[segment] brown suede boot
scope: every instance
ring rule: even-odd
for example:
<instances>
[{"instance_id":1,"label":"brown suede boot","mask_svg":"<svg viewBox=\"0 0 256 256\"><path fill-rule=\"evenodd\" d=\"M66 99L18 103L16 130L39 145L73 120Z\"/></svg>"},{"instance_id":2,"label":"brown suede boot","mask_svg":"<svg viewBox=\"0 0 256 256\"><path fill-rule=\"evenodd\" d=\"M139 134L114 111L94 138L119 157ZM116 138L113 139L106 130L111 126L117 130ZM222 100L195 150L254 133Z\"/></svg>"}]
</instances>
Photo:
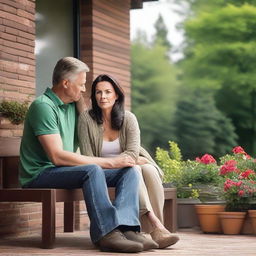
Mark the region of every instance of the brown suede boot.
<instances>
[{"instance_id":1,"label":"brown suede boot","mask_svg":"<svg viewBox=\"0 0 256 256\"><path fill-rule=\"evenodd\" d=\"M130 231L126 231L123 233L126 238L132 241L138 242L143 244L143 250L157 249L159 247L157 243L150 238L148 238L142 234L138 232Z\"/></svg>"},{"instance_id":2,"label":"brown suede boot","mask_svg":"<svg viewBox=\"0 0 256 256\"><path fill-rule=\"evenodd\" d=\"M179 241L179 237L176 235L174 235L167 230L163 229L156 228L153 232L150 233L151 236L154 241L158 244L160 249L162 249L172 245Z\"/></svg>"},{"instance_id":3,"label":"brown suede boot","mask_svg":"<svg viewBox=\"0 0 256 256\"><path fill-rule=\"evenodd\" d=\"M98 243L97 244L100 248L101 251L110 251L115 252L130 253L134 253L143 251L143 244L138 242L136 242L129 240L124 236L122 232L121 232L117 229L115 229L100 239Z\"/></svg>"}]
</instances>

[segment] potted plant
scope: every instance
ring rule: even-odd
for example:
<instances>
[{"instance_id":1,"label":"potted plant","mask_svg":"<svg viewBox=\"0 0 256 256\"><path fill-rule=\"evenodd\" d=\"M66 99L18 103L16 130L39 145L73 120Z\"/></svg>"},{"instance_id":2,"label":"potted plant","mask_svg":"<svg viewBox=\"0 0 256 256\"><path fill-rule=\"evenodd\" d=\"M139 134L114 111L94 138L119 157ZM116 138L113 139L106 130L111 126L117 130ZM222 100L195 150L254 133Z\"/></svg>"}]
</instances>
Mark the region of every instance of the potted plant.
<instances>
[{"instance_id":1,"label":"potted plant","mask_svg":"<svg viewBox=\"0 0 256 256\"><path fill-rule=\"evenodd\" d=\"M12 124L16 124L17 125L23 123L25 119L26 114L28 110L28 101L21 103L17 101L7 101L5 100L0 103L0 112L2 116L3 117L7 118Z\"/></svg>"},{"instance_id":2,"label":"potted plant","mask_svg":"<svg viewBox=\"0 0 256 256\"><path fill-rule=\"evenodd\" d=\"M8 101L5 100L0 103L0 128L4 137L21 137L23 129L23 123L25 119L26 114L28 110L28 101L23 102L21 103L17 101L12 101L10 100Z\"/></svg>"},{"instance_id":3,"label":"potted plant","mask_svg":"<svg viewBox=\"0 0 256 256\"><path fill-rule=\"evenodd\" d=\"M239 234L241 231L243 225L247 210L250 209L250 203L253 197L256 190L256 175L254 170L256 165L255 160L250 157L242 148L238 146L233 149L233 155L227 155L221 158L222 165L220 169L220 175L224 177L223 187L223 197L226 201L226 205L225 212L220 212L219 215L224 234Z\"/></svg>"},{"instance_id":4,"label":"potted plant","mask_svg":"<svg viewBox=\"0 0 256 256\"><path fill-rule=\"evenodd\" d=\"M197 157L195 161L187 161L187 166L193 171L190 171L190 177L193 173L194 180L193 182L197 185L200 190L199 197L203 203L195 205L196 212L199 220L201 230L205 233L220 233L221 229L217 213L224 210L224 206L222 202L219 201L219 192L218 185L221 181L222 178L219 175L219 168L216 161L212 155L206 154L201 157Z\"/></svg>"}]
</instances>

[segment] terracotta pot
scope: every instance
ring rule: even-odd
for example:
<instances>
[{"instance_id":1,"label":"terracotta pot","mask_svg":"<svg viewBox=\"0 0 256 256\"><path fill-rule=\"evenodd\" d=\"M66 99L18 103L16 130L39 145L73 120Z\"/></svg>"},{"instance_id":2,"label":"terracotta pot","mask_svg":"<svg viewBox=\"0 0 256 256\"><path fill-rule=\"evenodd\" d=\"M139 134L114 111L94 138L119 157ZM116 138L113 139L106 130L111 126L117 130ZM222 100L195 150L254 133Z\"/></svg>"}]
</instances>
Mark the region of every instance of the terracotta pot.
<instances>
[{"instance_id":1,"label":"terracotta pot","mask_svg":"<svg viewBox=\"0 0 256 256\"><path fill-rule=\"evenodd\" d=\"M244 221L246 214L246 212L220 212L218 213L220 220L222 229L224 234L231 235L233 235L240 234Z\"/></svg>"},{"instance_id":2,"label":"terracotta pot","mask_svg":"<svg viewBox=\"0 0 256 256\"><path fill-rule=\"evenodd\" d=\"M241 234L248 235L252 235L253 233L252 221L250 217L249 218L249 214L247 214L245 218L241 232Z\"/></svg>"},{"instance_id":3,"label":"terracotta pot","mask_svg":"<svg viewBox=\"0 0 256 256\"><path fill-rule=\"evenodd\" d=\"M256 210L248 210L249 216L251 220L253 229L253 234L256 234Z\"/></svg>"},{"instance_id":4,"label":"terracotta pot","mask_svg":"<svg viewBox=\"0 0 256 256\"><path fill-rule=\"evenodd\" d=\"M204 233L221 233L221 227L219 219L217 213L220 212L224 211L225 207L225 205L207 205L201 204L203 205L195 205L196 211L199 221L201 229Z\"/></svg>"}]
</instances>

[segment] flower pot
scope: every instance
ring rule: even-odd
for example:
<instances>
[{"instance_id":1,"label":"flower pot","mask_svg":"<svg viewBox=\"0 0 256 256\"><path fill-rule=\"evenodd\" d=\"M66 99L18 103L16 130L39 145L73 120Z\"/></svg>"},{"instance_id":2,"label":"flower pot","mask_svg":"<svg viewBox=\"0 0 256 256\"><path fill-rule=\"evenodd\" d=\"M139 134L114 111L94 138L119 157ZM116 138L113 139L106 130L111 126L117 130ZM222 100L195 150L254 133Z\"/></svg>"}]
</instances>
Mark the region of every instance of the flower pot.
<instances>
[{"instance_id":1,"label":"flower pot","mask_svg":"<svg viewBox=\"0 0 256 256\"><path fill-rule=\"evenodd\" d=\"M221 233L221 227L219 219L217 213L220 212L224 211L225 207L225 205L207 205L203 204L201 205L195 205L196 212L198 217L201 229L204 233Z\"/></svg>"},{"instance_id":2,"label":"flower pot","mask_svg":"<svg viewBox=\"0 0 256 256\"><path fill-rule=\"evenodd\" d=\"M256 210L248 210L249 216L251 220L252 224L253 232L253 234L256 234Z\"/></svg>"},{"instance_id":3,"label":"flower pot","mask_svg":"<svg viewBox=\"0 0 256 256\"><path fill-rule=\"evenodd\" d=\"M249 218L249 214L247 214L245 218L241 232L241 234L246 235L252 235L253 233L252 221L250 217Z\"/></svg>"},{"instance_id":4,"label":"flower pot","mask_svg":"<svg viewBox=\"0 0 256 256\"><path fill-rule=\"evenodd\" d=\"M240 234L244 221L246 214L246 212L219 212L218 215L220 219L222 229L224 234L231 235L233 235Z\"/></svg>"}]
</instances>

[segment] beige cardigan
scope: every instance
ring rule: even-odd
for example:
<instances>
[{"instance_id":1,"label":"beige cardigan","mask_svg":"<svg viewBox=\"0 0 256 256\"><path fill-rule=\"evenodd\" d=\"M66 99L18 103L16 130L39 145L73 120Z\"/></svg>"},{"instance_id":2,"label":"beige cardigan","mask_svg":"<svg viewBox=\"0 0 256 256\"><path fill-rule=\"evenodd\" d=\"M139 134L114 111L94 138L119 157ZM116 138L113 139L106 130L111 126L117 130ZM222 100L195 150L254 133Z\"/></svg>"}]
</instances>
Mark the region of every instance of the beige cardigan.
<instances>
[{"instance_id":1,"label":"beige cardigan","mask_svg":"<svg viewBox=\"0 0 256 256\"><path fill-rule=\"evenodd\" d=\"M142 156L148 159L148 160L158 171L160 178L163 178L163 173L159 166L155 162L146 150L140 146L140 131L137 119L134 114L126 110L123 124L119 134L120 146L123 154L130 155L133 159L137 160L138 156ZM103 138L103 125L99 124L99 126L96 121L93 120L89 114L88 110L87 110L80 114L78 124L78 133L80 150L83 155L100 157L101 153Z\"/></svg>"}]
</instances>

